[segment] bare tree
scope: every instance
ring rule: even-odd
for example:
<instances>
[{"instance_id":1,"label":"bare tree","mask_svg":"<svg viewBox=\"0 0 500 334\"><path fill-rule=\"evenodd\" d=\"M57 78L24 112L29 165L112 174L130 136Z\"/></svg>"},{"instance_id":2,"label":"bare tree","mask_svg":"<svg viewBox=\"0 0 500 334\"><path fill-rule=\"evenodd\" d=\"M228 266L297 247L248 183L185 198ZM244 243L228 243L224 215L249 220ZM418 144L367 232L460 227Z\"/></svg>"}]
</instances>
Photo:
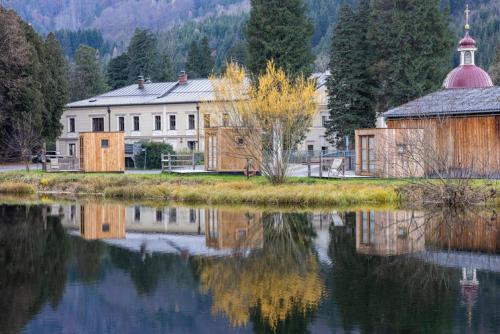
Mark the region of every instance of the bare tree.
<instances>
[{"instance_id":1,"label":"bare tree","mask_svg":"<svg viewBox=\"0 0 500 334\"><path fill-rule=\"evenodd\" d=\"M42 138L40 133L33 124L33 120L28 113L24 112L11 120L11 125L10 129L3 138L2 143L5 146L6 150L10 155L21 158L25 166L27 171L29 171L29 167L31 160L32 153L41 147L42 143Z\"/></svg>"}]
</instances>

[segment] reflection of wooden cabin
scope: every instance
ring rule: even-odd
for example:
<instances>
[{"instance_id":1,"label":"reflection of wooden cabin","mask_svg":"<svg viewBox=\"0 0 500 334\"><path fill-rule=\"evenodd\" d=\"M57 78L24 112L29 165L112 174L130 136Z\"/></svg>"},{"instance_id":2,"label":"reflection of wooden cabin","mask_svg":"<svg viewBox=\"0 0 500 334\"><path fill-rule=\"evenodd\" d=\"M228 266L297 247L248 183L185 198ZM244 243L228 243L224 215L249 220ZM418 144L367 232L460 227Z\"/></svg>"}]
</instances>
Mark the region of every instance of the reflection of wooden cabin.
<instances>
[{"instance_id":1,"label":"reflection of wooden cabin","mask_svg":"<svg viewBox=\"0 0 500 334\"><path fill-rule=\"evenodd\" d=\"M423 168L413 159L409 159L409 157L414 157L421 153L421 143L423 136L423 129L363 129L355 131L356 165L356 174L360 175L386 177L418 177L423 176Z\"/></svg>"},{"instance_id":2,"label":"reflection of wooden cabin","mask_svg":"<svg viewBox=\"0 0 500 334\"><path fill-rule=\"evenodd\" d=\"M356 249L358 253L370 255L387 256L407 254L425 250L424 220L422 213L407 211L384 211L364 210L356 212Z\"/></svg>"},{"instance_id":3,"label":"reflection of wooden cabin","mask_svg":"<svg viewBox=\"0 0 500 334\"><path fill-rule=\"evenodd\" d=\"M124 172L125 168L125 151L124 132L80 132L80 169L85 172Z\"/></svg>"},{"instance_id":4,"label":"reflection of wooden cabin","mask_svg":"<svg viewBox=\"0 0 500 334\"><path fill-rule=\"evenodd\" d=\"M489 212L477 213L469 213L464 217L455 218L451 220L449 217L431 217L426 227L426 241L427 245L440 249L448 249L460 251L500 252L500 219L497 214Z\"/></svg>"},{"instance_id":5,"label":"reflection of wooden cabin","mask_svg":"<svg viewBox=\"0 0 500 334\"><path fill-rule=\"evenodd\" d=\"M260 213L252 212L225 210L223 209L205 209L205 227L206 243L208 247L218 249L245 249L262 247L263 243L263 227Z\"/></svg>"},{"instance_id":6,"label":"reflection of wooden cabin","mask_svg":"<svg viewBox=\"0 0 500 334\"><path fill-rule=\"evenodd\" d=\"M119 204L99 203L88 203L81 206L80 212L81 212L80 232L82 237L87 240L106 239L121 239L125 238L125 207Z\"/></svg>"},{"instance_id":7,"label":"reflection of wooden cabin","mask_svg":"<svg viewBox=\"0 0 500 334\"><path fill-rule=\"evenodd\" d=\"M250 163L249 171L254 172L259 168L247 156L248 154L248 149L244 145L254 145L257 147L261 145L257 143L246 143L244 138L233 128L227 127L214 127L205 129L205 169L210 171L225 172L245 172L248 163Z\"/></svg>"}]
</instances>

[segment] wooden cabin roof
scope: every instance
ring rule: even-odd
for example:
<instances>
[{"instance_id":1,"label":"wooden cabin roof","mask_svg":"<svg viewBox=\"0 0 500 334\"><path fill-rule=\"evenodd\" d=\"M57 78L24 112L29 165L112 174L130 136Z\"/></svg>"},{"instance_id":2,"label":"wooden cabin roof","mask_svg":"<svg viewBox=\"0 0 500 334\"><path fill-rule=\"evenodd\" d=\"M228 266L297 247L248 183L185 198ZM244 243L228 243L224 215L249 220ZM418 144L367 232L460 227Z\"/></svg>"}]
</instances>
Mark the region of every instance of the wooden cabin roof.
<instances>
[{"instance_id":1,"label":"wooden cabin roof","mask_svg":"<svg viewBox=\"0 0 500 334\"><path fill-rule=\"evenodd\" d=\"M397 118L409 118L438 116L459 115L496 114L500 114L500 86L495 86L486 88L448 89L438 91L412 101L401 106L387 111L383 115L386 119Z\"/></svg>"}]
</instances>

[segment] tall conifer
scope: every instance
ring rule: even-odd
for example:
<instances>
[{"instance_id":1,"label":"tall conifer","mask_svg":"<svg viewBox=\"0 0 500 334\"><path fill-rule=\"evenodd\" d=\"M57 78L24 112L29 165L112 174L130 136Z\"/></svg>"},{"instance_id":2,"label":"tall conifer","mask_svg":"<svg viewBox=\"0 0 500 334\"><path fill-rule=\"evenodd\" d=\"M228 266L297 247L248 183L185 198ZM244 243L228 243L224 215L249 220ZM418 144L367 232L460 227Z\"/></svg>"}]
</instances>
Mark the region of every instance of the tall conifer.
<instances>
[{"instance_id":1,"label":"tall conifer","mask_svg":"<svg viewBox=\"0 0 500 334\"><path fill-rule=\"evenodd\" d=\"M346 136L350 137L352 143L355 128L373 127L375 122L375 116L373 102L373 82L369 74L370 56L371 51L367 39L368 26L366 24L369 14L369 0L360 0L355 12L349 5L345 4L339 9L338 20L332 38L330 66L331 75L328 80L327 84L329 100L330 119L328 123L326 135L330 142L337 143L340 148L344 146Z\"/></svg>"},{"instance_id":2,"label":"tall conifer","mask_svg":"<svg viewBox=\"0 0 500 334\"><path fill-rule=\"evenodd\" d=\"M276 66L283 69L287 74L293 77L302 74L307 77L311 74L313 58L311 52L311 41L313 33L313 27L310 20L306 14L306 8L303 0L251 0L251 10L246 29L246 34L249 50L248 66L253 75L264 72L268 60L274 59Z\"/></svg>"}]
</instances>

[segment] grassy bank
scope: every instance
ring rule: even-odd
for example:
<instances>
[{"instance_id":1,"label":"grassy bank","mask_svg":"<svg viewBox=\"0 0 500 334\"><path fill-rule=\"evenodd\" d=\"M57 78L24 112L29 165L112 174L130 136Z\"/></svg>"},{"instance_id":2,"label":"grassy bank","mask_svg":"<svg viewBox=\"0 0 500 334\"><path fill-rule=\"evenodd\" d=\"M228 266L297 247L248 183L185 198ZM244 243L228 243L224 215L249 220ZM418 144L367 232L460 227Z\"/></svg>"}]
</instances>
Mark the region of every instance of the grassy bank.
<instances>
[{"instance_id":1,"label":"grassy bank","mask_svg":"<svg viewBox=\"0 0 500 334\"><path fill-rule=\"evenodd\" d=\"M177 201L208 204L240 204L290 206L326 206L330 205L341 206L365 204L378 205L399 203L397 189L405 183L398 180L364 180L360 179L340 180L329 180L293 178L285 184L277 186L270 185L264 178L256 177L249 180L242 176L200 175L183 176L171 175L129 175L107 174L51 174L39 172L13 172L0 174L0 194L41 193L96 194L107 198L140 200L147 199Z\"/></svg>"}]
</instances>

